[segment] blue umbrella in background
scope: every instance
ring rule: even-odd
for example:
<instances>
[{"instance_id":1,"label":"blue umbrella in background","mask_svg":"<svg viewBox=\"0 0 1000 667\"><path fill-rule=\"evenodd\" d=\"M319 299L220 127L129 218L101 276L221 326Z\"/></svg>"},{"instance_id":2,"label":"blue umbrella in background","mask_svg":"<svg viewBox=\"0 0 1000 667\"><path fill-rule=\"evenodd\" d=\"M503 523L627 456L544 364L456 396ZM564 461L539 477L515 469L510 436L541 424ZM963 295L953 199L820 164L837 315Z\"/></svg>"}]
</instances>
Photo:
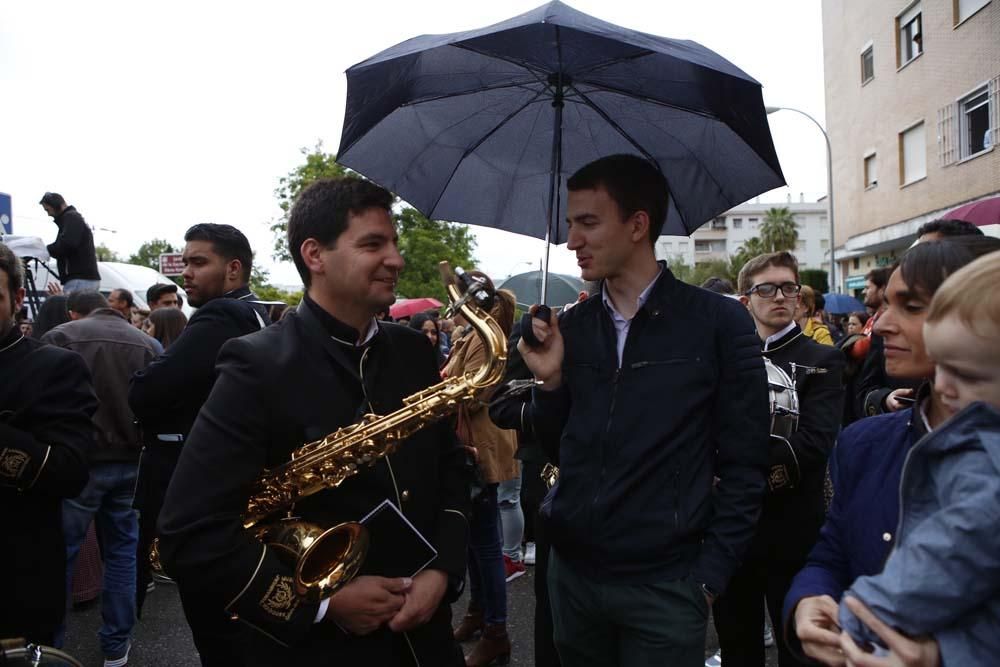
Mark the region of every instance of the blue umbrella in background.
<instances>
[{"instance_id":1,"label":"blue umbrella in background","mask_svg":"<svg viewBox=\"0 0 1000 667\"><path fill-rule=\"evenodd\" d=\"M494 227L560 243L566 239L563 185L567 177L588 162L616 153L638 154L654 163L665 176L672 194L663 233L686 235L721 212L784 183L767 122L759 83L728 61L697 43L645 34L601 21L557 1L490 27L457 33L416 37L388 49L349 69L346 111L338 161L398 194L428 217Z\"/></svg>"},{"instance_id":2,"label":"blue umbrella in background","mask_svg":"<svg viewBox=\"0 0 1000 667\"><path fill-rule=\"evenodd\" d=\"M865 312L865 307L863 303L853 296L836 293L829 293L824 295L825 303L825 312L833 314L847 314L853 312Z\"/></svg>"}]
</instances>

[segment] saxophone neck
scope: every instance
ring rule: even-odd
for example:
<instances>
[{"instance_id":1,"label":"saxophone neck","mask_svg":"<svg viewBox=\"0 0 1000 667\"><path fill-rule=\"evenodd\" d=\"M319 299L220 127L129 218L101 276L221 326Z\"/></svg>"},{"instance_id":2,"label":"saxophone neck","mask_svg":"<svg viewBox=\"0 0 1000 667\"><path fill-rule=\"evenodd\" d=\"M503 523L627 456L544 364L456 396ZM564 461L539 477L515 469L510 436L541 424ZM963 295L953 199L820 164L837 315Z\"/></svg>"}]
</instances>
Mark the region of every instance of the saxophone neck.
<instances>
[{"instance_id":1,"label":"saxophone neck","mask_svg":"<svg viewBox=\"0 0 1000 667\"><path fill-rule=\"evenodd\" d=\"M498 324L487 310L497 298L495 289L481 278L470 276L460 269L453 271L447 261L441 261L439 267L451 302L449 313L459 312L473 329L482 341L486 358L475 374L466 380L473 389L482 390L497 384L502 378L506 363L507 353L507 344L506 337Z\"/></svg>"}]
</instances>

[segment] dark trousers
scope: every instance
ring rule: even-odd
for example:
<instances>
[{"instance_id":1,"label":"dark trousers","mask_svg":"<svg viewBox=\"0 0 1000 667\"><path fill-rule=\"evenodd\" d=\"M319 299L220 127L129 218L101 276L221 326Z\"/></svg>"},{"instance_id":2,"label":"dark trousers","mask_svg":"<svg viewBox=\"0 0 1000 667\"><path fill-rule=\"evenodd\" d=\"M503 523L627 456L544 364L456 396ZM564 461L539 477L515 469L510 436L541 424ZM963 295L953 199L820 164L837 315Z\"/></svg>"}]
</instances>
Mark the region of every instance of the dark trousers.
<instances>
[{"instance_id":1,"label":"dark trousers","mask_svg":"<svg viewBox=\"0 0 1000 667\"><path fill-rule=\"evenodd\" d=\"M191 630L193 639L203 667L228 667L242 664L241 634L248 632L246 626L234 620L223 610L203 600L197 591L192 591L179 582L178 586L185 618Z\"/></svg>"},{"instance_id":2,"label":"dark trousers","mask_svg":"<svg viewBox=\"0 0 1000 667\"><path fill-rule=\"evenodd\" d=\"M548 521L544 515L536 512L534 518L536 550L536 563L533 574L535 597L534 632L534 667L560 667L561 665L555 645L548 585L548 574L551 544L550 543Z\"/></svg>"},{"instance_id":3,"label":"dark trousers","mask_svg":"<svg viewBox=\"0 0 1000 667\"><path fill-rule=\"evenodd\" d=\"M705 636L709 609L702 590L690 577L639 584L598 583L574 571L553 548L550 552L548 579L556 646L563 664L574 667L661 667L665 665L680 667L703 667Z\"/></svg>"},{"instance_id":4,"label":"dark trousers","mask_svg":"<svg viewBox=\"0 0 1000 667\"><path fill-rule=\"evenodd\" d=\"M777 645L780 667L792 667L809 664L798 661L788 649L783 637L782 624L782 605L793 578L801 568L801 562L793 564L774 562L758 557L749 557L736 572L723 595L713 604L713 615L722 653L723 667L763 667L765 663L765 649L763 644L764 612L765 602L773 624L773 630Z\"/></svg>"},{"instance_id":5,"label":"dark trousers","mask_svg":"<svg viewBox=\"0 0 1000 667\"><path fill-rule=\"evenodd\" d=\"M524 535L524 541L538 543L540 539L536 533L539 508L547 492L545 484L541 477L542 463L533 461L521 461L522 471L521 504L525 518Z\"/></svg>"}]
</instances>

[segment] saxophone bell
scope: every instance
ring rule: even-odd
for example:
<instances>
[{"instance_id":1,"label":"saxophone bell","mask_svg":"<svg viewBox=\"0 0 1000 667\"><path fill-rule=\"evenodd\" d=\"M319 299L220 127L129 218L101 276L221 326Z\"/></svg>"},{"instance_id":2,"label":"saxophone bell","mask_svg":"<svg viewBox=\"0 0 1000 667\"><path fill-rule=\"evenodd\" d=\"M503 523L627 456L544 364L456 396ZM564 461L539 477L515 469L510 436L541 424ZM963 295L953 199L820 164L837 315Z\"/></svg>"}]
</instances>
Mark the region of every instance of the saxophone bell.
<instances>
[{"instance_id":1,"label":"saxophone bell","mask_svg":"<svg viewBox=\"0 0 1000 667\"><path fill-rule=\"evenodd\" d=\"M316 603L332 595L356 576L366 557L369 545L368 530L358 522L347 522L325 529L315 524L294 518L287 518L275 523L262 525L256 533L257 538L274 549L279 558L294 568L293 584L296 595L308 602Z\"/></svg>"}]
</instances>

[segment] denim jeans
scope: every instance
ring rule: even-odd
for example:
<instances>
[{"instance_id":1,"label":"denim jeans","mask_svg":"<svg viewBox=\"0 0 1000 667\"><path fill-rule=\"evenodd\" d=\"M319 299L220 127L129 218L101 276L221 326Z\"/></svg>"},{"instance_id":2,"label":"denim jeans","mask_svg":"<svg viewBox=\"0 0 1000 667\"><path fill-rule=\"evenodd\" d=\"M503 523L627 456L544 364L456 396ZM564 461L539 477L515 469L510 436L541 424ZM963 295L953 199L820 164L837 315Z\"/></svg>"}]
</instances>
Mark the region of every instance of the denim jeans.
<instances>
[{"instance_id":1,"label":"denim jeans","mask_svg":"<svg viewBox=\"0 0 1000 667\"><path fill-rule=\"evenodd\" d=\"M498 487L498 503L500 514L503 542L503 553L512 560L518 562L522 560L521 544L524 536L525 519L520 501L523 466L522 471L513 479L501 482Z\"/></svg>"},{"instance_id":2,"label":"denim jeans","mask_svg":"<svg viewBox=\"0 0 1000 667\"><path fill-rule=\"evenodd\" d=\"M138 537L138 524L136 512L132 507L137 471L137 463L108 462L91 464L89 482L79 496L63 502L63 524L67 553L67 591L71 590L75 562L90 523L96 514L96 528L101 545L104 564L104 579L101 606L103 624L98 634L104 655L113 658L124 654L135 624L136 606L135 586L136 580L136 553ZM59 634L64 635L65 626Z\"/></svg>"},{"instance_id":3,"label":"denim jeans","mask_svg":"<svg viewBox=\"0 0 1000 667\"><path fill-rule=\"evenodd\" d=\"M73 279L66 282L63 286L63 292L68 295L68 294L79 291L99 291L100 285L100 280Z\"/></svg>"},{"instance_id":4,"label":"denim jeans","mask_svg":"<svg viewBox=\"0 0 1000 667\"><path fill-rule=\"evenodd\" d=\"M497 501L497 484L487 484L478 498L474 501L470 527L470 536L468 564L470 583L470 606L483 610L485 624L501 624L506 622L507 609L506 578L502 557L502 548Z\"/></svg>"}]
</instances>

